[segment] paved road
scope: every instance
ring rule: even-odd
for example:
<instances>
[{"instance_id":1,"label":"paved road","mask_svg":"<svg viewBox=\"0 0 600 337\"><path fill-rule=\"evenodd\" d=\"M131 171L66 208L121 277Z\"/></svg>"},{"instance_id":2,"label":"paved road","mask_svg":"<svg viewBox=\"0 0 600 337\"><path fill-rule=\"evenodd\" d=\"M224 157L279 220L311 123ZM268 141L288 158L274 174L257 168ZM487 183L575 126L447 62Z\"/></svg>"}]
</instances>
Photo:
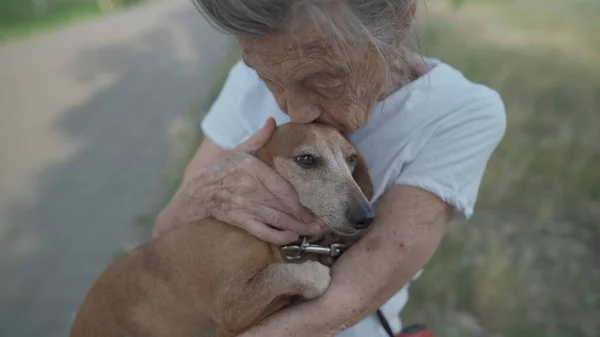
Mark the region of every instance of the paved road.
<instances>
[{"instance_id":1,"label":"paved road","mask_svg":"<svg viewBox=\"0 0 600 337\"><path fill-rule=\"evenodd\" d=\"M230 40L214 32L196 11L188 0L164 0L88 22L17 44L0 46L0 337L65 337L73 314L94 279L121 247L137 216L155 202L164 185L165 164L172 144L170 130L187 116L193 103L208 99L214 76L231 45Z\"/></svg>"}]
</instances>

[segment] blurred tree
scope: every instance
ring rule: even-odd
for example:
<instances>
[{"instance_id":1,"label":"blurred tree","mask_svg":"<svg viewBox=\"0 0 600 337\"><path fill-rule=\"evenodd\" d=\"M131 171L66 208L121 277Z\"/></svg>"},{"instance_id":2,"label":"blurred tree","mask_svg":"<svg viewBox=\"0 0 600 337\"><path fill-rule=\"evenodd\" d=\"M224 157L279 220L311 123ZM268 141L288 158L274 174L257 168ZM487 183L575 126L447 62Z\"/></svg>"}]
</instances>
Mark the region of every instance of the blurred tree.
<instances>
[{"instance_id":1,"label":"blurred tree","mask_svg":"<svg viewBox=\"0 0 600 337\"><path fill-rule=\"evenodd\" d=\"M451 0L451 2L452 6L456 9L458 9L464 5L468 0Z\"/></svg>"}]
</instances>

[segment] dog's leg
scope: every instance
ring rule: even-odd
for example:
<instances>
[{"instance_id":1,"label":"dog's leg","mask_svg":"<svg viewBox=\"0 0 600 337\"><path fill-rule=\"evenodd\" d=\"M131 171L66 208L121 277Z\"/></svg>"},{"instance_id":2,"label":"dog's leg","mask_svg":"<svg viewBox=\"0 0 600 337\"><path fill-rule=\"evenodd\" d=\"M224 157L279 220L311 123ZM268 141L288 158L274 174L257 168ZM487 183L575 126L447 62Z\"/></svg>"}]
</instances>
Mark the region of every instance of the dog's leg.
<instances>
[{"instance_id":1,"label":"dog's leg","mask_svg":"<svg viewBox=\"0 0 600 337\"><path fill-rule=\"evenodd\" d=\"M221 326L226 328L225 336L234 336L249 328L273 313L290 304L294 296L300 296L306 299L313 299L323 294L330 282L330 272L329 268L315 261L307 261L301 264L283 263L270 265L250 280L242 289L243 295L231 293L232 297L227 303L222 312L226 312L226 316Z\"/></svg>"},{"instance_id":2,"label":"dog's leg","mask_svg":"<svg viewBox=\"0 0 600 337\"><path fill-rule=\"evenodd\" d=\"M308 299L313 299L323 294L329 285L331 278L329 268L318 262L314 261L307 261L300 264L285 263L269 265L259 276L265 276L262 280L257 279L254 285L259 287L270 286L279 289L280 294L284 294L298 295Z\"/></svg>"}]
</instances>

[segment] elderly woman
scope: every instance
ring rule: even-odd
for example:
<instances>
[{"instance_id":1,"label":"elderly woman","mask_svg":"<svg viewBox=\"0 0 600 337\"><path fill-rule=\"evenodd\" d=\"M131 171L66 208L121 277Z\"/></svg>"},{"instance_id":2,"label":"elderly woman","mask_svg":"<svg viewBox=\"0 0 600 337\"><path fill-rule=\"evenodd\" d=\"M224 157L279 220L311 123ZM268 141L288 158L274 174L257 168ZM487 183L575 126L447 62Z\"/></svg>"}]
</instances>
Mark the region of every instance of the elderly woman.
<instances>
[{"instance_id":1,"label":"elderly woman","mask_svg":"<svg viewBox=\"0 0 600 337\"><path fill-rule=\"evenodd\" d=\"M318 221L298 202L296 194L287 182L252 155L271 135L277 122L307 123L315 121L332 125L345 133L365 158L373 179L377 217L369 233L345 253L333 266L331 285L321 298L278 312L243 336L383 336L387 336L374 313L380 308L396 334L401 327L398 315L408 299L407 287L432 255L452 221L468 219L472 214L487 162L504 135L506 122L503 102L495 91L466 79L459 71L438 60L421 56L406 47L407 38L415 17L417 0L195 0L198 8L219 27L236 37L242 52L242 59L232 69L221 93L200 125L206 137L189 165L178 193L158 217L154 235L205 217L212 216L244 229L261 239L278 244L286 244L319 231Z\"/></svg>"}]
</instances>

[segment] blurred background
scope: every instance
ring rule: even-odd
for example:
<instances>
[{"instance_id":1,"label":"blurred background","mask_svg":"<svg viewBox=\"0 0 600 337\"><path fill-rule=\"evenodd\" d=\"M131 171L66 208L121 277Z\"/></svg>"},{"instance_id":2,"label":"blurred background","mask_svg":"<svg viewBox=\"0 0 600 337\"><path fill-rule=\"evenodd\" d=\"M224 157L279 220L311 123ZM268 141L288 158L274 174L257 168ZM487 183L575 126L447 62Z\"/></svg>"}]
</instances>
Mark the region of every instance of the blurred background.
<instances>
[{"instance_id":1,"label":"blurred background","mask_svg":"<svg viewBox=\"0 0 600 337\"><path fill-rule=\"evenodd\" d=\"M176 189L185 165L202 138L197 124L219 90L238 53L232 40L215 32L194 9L189 0L0 0L0 336L66 336L74 313L98 273L120 253L148 239L154 217ZM429 324L440 337L479 336L523 337L528 336L598 336L600 325L600 225L600 85L600 0L427 0L422 3L416 32L420 53L440 59L463 71L468 78L499 90L507 106L509 130L488 167L474 219L454 226L419 280L413 282L408 307L402 314L404 322Z\"/></svg>"}]
</instances>

